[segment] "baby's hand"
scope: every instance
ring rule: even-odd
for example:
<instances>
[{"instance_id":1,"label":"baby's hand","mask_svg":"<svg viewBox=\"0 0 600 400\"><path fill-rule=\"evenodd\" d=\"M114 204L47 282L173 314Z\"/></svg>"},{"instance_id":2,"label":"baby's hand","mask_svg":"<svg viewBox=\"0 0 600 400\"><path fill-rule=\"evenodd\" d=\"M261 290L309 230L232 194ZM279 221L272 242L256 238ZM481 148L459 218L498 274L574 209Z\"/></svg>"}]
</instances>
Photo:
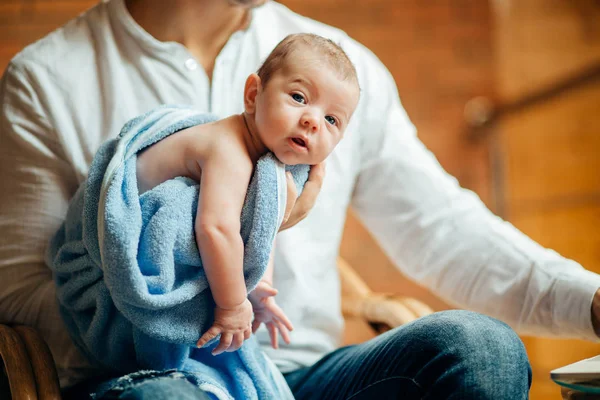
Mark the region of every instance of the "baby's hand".
<instances>
[{"instance_id":1,"label":"baby's hand","mask_svg":"<svg viewBox=\"0 0 600 400\"><path fill-rule=\"evenodd\" d=\"M252 333L256 332L261 323L265 323L268 330L273 349L278 349L278 331L284 340L288 345L290 342L289 331L293 331L293 326L281 308L275 302L274 296L277 294L277 290L273 288L270 284L264 281L260 281L254 290L248 295L254 311L254 320L252 323Z\"/></svg>"},{"instance_id":2,"label":"baby's hand","mask_svg":"<svg viewBox=\"0 0 600 400\"><path fill-rule=\"evenodd\" d=\"M232 309L224 309L217 306L214 313L215 319L213 326L204 333L197 343L197 347L202 347L221 333L220 343L212 352L213 355L218 355L225 351L230 352L236 351L242 346L243 342L251 336L252 310L252 306L247 298L243 303Z\"/></svg>"}]
</instances>

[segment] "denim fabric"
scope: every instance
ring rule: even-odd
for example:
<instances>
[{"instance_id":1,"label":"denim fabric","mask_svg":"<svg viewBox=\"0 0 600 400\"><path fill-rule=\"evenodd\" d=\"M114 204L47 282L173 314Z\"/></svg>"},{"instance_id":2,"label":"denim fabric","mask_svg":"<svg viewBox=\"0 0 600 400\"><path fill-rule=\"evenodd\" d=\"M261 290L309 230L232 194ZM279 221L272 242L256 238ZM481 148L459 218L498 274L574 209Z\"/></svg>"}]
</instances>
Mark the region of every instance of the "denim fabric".
<instances>
[{"instance_id":1,"label":"denim fabric","mask_svg":"<svg viewBox=\"0 0 600 400\"><path fill-rule=\"evenodd\" d=\"M122 391L116 392L111 392L100 399L137 400L165 400L169 399L186 400L211 400L208 395L188 380L179 378L167 377L157 377L124 387Z\"/></svg>"},{"instance_id":2,"label":"denim fabric","mask_svg":"<svg viewBox=\"0 0 600 400\"><path fill-rule=\"evenodd\" d=\"M471 399L516 400L527 399L531 380L531 368L522 342L512 329L502 322L474 312L455 310L436 313L390 331L362 344L341 348L329 354L314 365L286 374L286 379L297 400L311 399L360 400L380 399L467 400ZM106 381L100 385L94 385L95 399L149 399L153 400L188 399L207 399L206 394L197 388L193 375L171 370L159 372L153 371L143 371Z\"/></svg>"},{"instance_id":3,"label":"denim fabric","mask_svg":"<svg viewBox=\"0 0 600 400\"><path fill-rule=\"evenodd\" d=\"M497 320L474 312L454 310L436 313L390 331L362 344L345 347L331 353L312 366L286 374L286 379L297 400L312 399L360 400L367 399L414 399L439 400L443 399L514 400L527 399L531 380L531 370L525 349L520 339L510 327Z\"/></svg>"},{"instance_id":4,"label":"denim fabric","mask_svg":"<svg viewBox=\"0 0 600 400\"><path fill-rule=\"evenodd\" d=\"M119 377L102 377L94 378L70 388L62 393L63 400L79 400L83 399L102 400L168 400L172 399L189 400L210 400L209 396L198 387L198 382L194 375L174 370L155 371L143 370Z\"/></svg>"}]
</instances>

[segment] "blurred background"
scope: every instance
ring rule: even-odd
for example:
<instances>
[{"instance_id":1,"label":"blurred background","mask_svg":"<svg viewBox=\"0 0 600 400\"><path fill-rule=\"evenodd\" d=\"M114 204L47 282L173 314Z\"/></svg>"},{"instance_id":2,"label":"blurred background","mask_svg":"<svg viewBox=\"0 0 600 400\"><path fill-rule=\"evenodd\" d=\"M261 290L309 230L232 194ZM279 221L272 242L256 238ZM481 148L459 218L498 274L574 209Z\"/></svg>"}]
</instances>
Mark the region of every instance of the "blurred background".
<instances>
[{"instance_id":1,"label":"blurred background","mask_svg":"<svg viewBox=\"0 0 600 400\"><path fill-rule=\"evenodd\" d=\"M543 245L579 262L591 271L600 271L600 0L282 0L283 4L301 14L341 28L371 49L392 72L404 105L422 140L435 154L443 166L466 187L476 192L490 208ZM18 51L95 4L97 0L0 0L0 72ZM374 290L418 297L438 310L454 307L402 276L349 210L341 253ZM559 390L549 379L549 370L582 358L600 354L600 345L576 340L558 340L524 337L535 375L531 395L532 400L560 399ZM347 321L346 343L362 341L373 334L357 321Z\"/></svg>"}]
</instances>

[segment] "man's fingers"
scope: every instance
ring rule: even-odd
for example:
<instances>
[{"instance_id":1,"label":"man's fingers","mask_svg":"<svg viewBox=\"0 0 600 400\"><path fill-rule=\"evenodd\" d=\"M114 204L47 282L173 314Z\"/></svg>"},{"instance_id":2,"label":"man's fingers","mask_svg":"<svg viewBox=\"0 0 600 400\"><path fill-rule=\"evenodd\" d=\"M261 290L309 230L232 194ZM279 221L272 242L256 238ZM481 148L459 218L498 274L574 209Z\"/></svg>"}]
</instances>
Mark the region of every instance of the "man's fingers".
<instances>
[{"instance_id":1,"label":"man's fingers","mask_svg":"<svg viewBox=\"0 0 600 400\"><path fill-rule=\"evenodd\" d=\"M586 393L577 391L567 388L563 387L561 390L562 399L567 400L600 400L600 395L596 394Z\"/></svg>"},{"instance_id":2,"label":"man's fingers","mask_svg":"<svg viewBox=\"0 0 600 400\"><path fill-rule=\"evenodd\" d=\"M283 219L283 225L287 222L291 214L297 199L297 189L291 172L287 171L286 174L287 193L287 197L286 206Z\"/></svg>"},{"instance_id":3,"label":"man's fingers","mask_svg":"<svg viewBox=\"0 0 600 400\"><path fill-rule=\"evenodd\" d=\"M312 166L309 172L308 182L314 181L318 181L319 182L319 186L321 186L324 179L326 168L326 161L323 161L320 163Z\"/></svg>"},{"instance_id":4,"label":"man's fingers","mask_svg":"<svg viewBox=\"0 0 600 400\"><path fill-rule=\"evenodd\" d=\"M230 333L226 332L221 334L221 338L219 344L212 352L213 355L217 355L220 354L229 348L231 344L233 339L233 335Z\"/></svg>"},{"instance_id":5,"label":"man's fingers","mask_svg":"<svg viewBox=\"0 0 600 400\"><path fill-rule=\"evenodd\" d=\"M280 231L290 228L305 218L314 205L323 183L325 172L325 165L323 161L322 163L312 166L309 175L308 179L304 186L302 193L295 203L287 221L282 224Z\"/></svg>"},{"instance_id":6,"label":"man's fingers","mask_svg":"<svg viewBox=\"0 0 600 400\"><path fill-rule=\"evenodd\" d=\"M215 326L213 326L210 328L204 333L198 341L197 343L197 347L201 348L221 333L221 329Z\"/></svg>"},{"instance_id":7,"label":"man's fingers","mask_svg":"<svg viewBox=\"0 0 600 400\"><path fill-rule=\"evenodd\" d=\"M304 218L313 207L323 184L325 167L323 163L321 163L312 167L307 181L300 196L297 200L291 215L290 218L297 217Z\"/></svg>"}]
</instances>

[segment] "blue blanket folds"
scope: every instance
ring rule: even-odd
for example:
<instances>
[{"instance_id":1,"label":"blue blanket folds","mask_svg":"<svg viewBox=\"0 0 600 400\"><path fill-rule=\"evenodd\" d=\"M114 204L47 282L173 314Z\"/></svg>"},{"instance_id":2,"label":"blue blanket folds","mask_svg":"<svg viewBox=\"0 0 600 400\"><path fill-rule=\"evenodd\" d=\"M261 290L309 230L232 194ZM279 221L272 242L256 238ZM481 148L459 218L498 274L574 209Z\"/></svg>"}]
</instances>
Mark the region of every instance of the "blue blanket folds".
<instances>
[{"instance_id":1,"label":"blue blanket folds","mask_svg":"<svg viewBox=\"0 0 600 400\"><path fill-rule=\"evenodd\" d=\"M162 370L175 368L196 375L201 385L219 398L285 398L291 396L274 365L260 351L254 337L246 341L240 350L215 356L209 354L216 342L202 349L195 348L195 343L212 324L214 303L194 237L194 225L199 189L198 182L182 177L167 181L139 196L136 177L136 154L146 147L182 129L215 120L215 118L182 106L162 106L128 122L117 138L108 141L98 151L91 165L88 177L72 199L64 222L51 241L47 253L47 261L53 270L61 312L73 339L91 361L123 373L144 369ZM283 217L286 200L285 168L291 169L299 192L308 177L308 166L285 167L270 153L259 159L248 190L241 217L241 234L244 244L244 277L249 292L254 288L265 271L275 236Z\"/></svg>"}]
</instances>

